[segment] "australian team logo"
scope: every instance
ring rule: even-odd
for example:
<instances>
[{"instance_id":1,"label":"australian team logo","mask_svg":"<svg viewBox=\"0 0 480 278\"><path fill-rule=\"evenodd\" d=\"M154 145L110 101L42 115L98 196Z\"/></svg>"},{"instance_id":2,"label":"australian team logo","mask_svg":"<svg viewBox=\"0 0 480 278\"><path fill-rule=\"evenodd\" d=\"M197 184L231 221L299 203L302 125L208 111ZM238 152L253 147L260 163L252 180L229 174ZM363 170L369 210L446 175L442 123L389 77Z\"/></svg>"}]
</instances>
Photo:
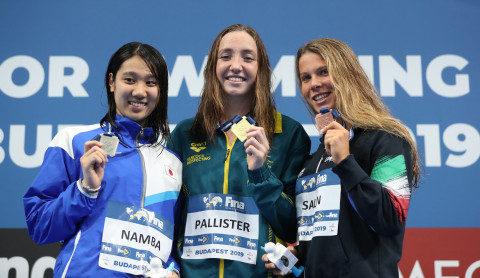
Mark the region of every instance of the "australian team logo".
<instances>
[{"instance_id":1,"label":"australian team logo","mask_svg":"<svg viewBox=\"0 0 480 278\"><path fill-rule=\"evenodd\" d=\"M206 147L206 140L205 142L199 143L191 143L191 145L190 149L191 149L196 152L198 153L199 152L205 149Z\"/></svg>"},{"instance_id":2,"label":"australian team logo","mask_svg":"<svg viewBox=\"0 0 480 278\"><path fill-rule=\"evenodd\" d=\"M186 162L185 162L187 166L193 163L200 162L209 161L211 158L211 156L205 156L205 154L203 153L201 154L195 154L188 157L187 156ZM206 149L206 142L201 142L203 143L191 143L191 145L190 149L197 153L201 152L202 150Z\"/></svg>"},{"instance_id":3,"label":"australian team logo","mask_svg":"<svg viewBox=\"0 0 480 278\"><path fill-rule=\"evenodd\" d=\"M219 203L220 205L224 202L223 201L220 196L216 196L211 199L211 201L208 197L204 197L203 200L203 202L206 204L206 208L210 208L210 206L213 206L214 209Z\"/></svg>"}]
</instances>

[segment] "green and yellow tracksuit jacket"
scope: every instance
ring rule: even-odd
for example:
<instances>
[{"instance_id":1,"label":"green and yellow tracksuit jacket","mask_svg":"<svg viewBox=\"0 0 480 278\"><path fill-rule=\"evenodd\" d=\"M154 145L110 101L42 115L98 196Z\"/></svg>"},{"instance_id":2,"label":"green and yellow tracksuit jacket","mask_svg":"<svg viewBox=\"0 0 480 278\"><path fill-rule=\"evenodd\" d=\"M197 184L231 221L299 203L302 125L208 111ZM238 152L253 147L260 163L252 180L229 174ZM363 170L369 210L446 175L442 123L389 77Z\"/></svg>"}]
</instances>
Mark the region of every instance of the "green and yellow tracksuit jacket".
<instances>
[{"instance_id":1,"label":"green and yellow tracksuit jacket","mask_svg":"<svg viewBox=\"0 0 480 278\"><path fill-rule=\"evenodd\" d=\"M259 248L269 242L276 242L281 240L289 242L296 242L296 216L294 195L297 176L310 150L310 140L303 128L298 122L277 112L273 143L265 164L261 168L251 171L247 169L246 153L243 142L235 138L234 142L229 142L224 132L217 130L215 136L215 142L195 142L189 134L194 118L188 119L178 123L171 136L172 140L170 147L183 159L183 183L181 195L184 200L184 206L178 234L177 249L181 264L181 277L272 277L271 273L265 267L261 259L264 252ZM217 254L221 258L195 259L189 259L185 257L184 250L187 220L187 208L196 200L197 205L210 205L220 207L215 201L209 198L215 194L227 196L249 197L258 209L258 241L255 245L256 257L250 258L254 263L247 263L231 259ZM233 223L232 228L243 228L243 232L248 231L248 227L223 220L224 228ZM207 244L208 235L202 238ZM212 251L223 252L221 248ZM241 240L234 239L240 244ZM204 194L210 194L208 198ZM229 201L223 201L225 205Z\"/></svg>"}]
</instances>

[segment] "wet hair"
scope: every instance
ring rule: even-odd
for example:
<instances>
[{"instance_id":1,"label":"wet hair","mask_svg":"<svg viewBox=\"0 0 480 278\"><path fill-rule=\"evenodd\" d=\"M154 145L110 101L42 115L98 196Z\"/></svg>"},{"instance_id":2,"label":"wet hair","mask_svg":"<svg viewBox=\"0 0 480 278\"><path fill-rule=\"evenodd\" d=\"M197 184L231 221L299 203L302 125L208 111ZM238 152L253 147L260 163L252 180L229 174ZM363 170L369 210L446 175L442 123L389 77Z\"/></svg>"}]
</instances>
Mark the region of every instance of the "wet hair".
<instances>
[{"instance_id":1,"label":"wet hair","mask_svg":"<svg viewBox=\"0 0 480 278\"><path fill-rule=\"evenodd\" d=\"M214 141L214 137L217 127L217 123L222 120L225 113L225 101L223 92L220 83L216 74L216 68L220 43L223 37L230 32L245 32L251 36L256 44L258 56L257 59L258 67L256 79L254 86L254 93L251 102L250 111L248 115L255 119L259 125L264 128L270 144L272 144L275 124L275 105L271 93L271 76L272 72L267 54L266 49L259 35L253 28L240 24L236 24L223 29L217 36L213 42L209 52L206 66L204 72L204 85L202 89L202 95L198 110L196 114L194 122L190 130L191 135L197 140L202 141L207 140Z\"/></svg>"},{"instance_id":2,"label":"wet hair","mask_svg":"<svg viewBox=\"0 0 480 278\"><path fill-rule=\"evenodd\" d=\"M336 100L335 106L342 116L345 121L352 124L353 126L365 129L379 129L402 138L410 145L412 157L413 179L412 183L416 188L421 174L421 161L415 144L404 124L399 120L395 118L379 96L375 87L370 81L365 73L352 49L346 44L338 40L329 38L320 38L308 42L298 50L296 57L296 71L297 81L301 89L301 82L299 68L299 60L306 53L312 53L317 54L322 57L326 64L329 76L334 87ZM314 109L307 104L307 107L312 117L315 113Z\"/></svg>"},{"instance_id":3,"label":"wet hair","mask_svg":"<svg viewBox=\"0 0 480 278\"><path fill-rule=\"evenodd\" d=\"M99 121L102 125L108 122L118 129L115 122L116 112L116 105L114 95L111 91L110 82L110 74L112 74L112 79L115 80L117 72L125 61L135 56L139 56L143 60L158 82L158 97L156 107L148 117L145 126L153 128L153 133L149 140L149 142L155 145L160 144L164 144L170 135L170 131L168 121L167 109L168 103L168 70L167 65L161 53L155 48L149 45L138 42L131 42L120 47L111 57L105 75L105 83L108 102L108 111L104 117Z\"/></svg>"}]
</instances>

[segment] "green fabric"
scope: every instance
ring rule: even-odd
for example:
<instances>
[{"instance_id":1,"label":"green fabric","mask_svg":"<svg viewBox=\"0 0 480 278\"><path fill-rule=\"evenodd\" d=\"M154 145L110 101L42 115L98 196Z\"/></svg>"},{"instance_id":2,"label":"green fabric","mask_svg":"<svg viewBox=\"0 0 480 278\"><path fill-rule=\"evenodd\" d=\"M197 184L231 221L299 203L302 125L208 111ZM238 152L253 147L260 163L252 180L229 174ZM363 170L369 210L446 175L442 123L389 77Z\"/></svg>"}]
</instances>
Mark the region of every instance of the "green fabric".
<instances>
[{"instance_id":1,"label":"green fabric","mask_svg":"<svg viewBox=\"0 0 480 278\"><path fill-rule=\"evenodd\" d=\"M406 177L406 170L405 159L403 155L398 155L394 157L390 156L385 156L376 161L373 169L371 174L371 178L381 183L387 184L389 182L400 179Z\"/></svg>"},{"instance_id":2,"label":"green fabric","mask_svg":"<svg viewBox=\"0 0 480 278\"><path fill-rule=\"evenodd\" d=\"M178 124L172 134L172 141L169 147L177 153L183 161L183 182L184 186L182 192L185 196L184 211L177 244L179 256L182 254L183 238L186 219L186 208L188 204L188 196L209 193L221 193L252 197L260 211L259 224L259 240L256 265L248 264L224 259L224 277L268 277L268 273L260 257L265 253L259 248L269 241L275 242L275 235L292 242L296 241L296 216L294 200L295 182L302 165L310 150L310 140L303 128L299 123L286 116L281 116L277 118L282 128L280 133L275 133L274 140L265 165L261 168L254 171L248 171L244 143L236 139L231 150L227 156L227 138L223 132L217 131L215 135L216 143L204 142L193 142L189 134L189 130L193 122L193 118L185 120ZM220 260L216 259L202 260L183 260L181 262L181 277L218 277L219 273ZM228 172L227 186L224 185L225 172ZM249 179L257 181L249 184Z\"/></svg>"}]
</instances>

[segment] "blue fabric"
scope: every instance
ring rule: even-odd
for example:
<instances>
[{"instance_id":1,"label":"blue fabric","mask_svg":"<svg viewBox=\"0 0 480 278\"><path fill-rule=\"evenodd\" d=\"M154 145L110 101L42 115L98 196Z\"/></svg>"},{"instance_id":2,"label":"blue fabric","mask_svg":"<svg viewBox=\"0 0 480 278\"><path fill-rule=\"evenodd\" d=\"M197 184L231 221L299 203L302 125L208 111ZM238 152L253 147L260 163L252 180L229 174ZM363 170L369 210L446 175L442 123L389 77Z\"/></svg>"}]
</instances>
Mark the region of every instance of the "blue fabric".
<instances>
[{"instance_id":1,"label":"blue fabric","mask_svg":"<svg viewBox=\"0 0 480 278\"><path fill-rule=\"evenodd\" d=\"M174 223L176 203L181 185L181 163L177 156L170 151L148 151L141 155L141 148L136 148L137 144L148 144L148 138L153 132L151 128L142 129L135 121L117 115L116 122L119 130L113 130L124 144L118 144L117 154L113 157L108 157L100 190L97 194L90 195L84 192L77 183L83 176L81 168L80 159L84 152L84 143L105 132L101 125L80 126L64 129L57 134L46 151L43 163L37 176L23 198L28 230L32 239L39 244L45 244L62 241L63 245L54 269L54 277L61 277L67 267L66 277L94 277L105 275L102 277L131 277L131 275L98 267L99 253L102 246L102 235L108 201L112 200L141 207L145 192L161 192L166 183L148 185L146 177L156 176L156 180L171 181L173 190L146 196L144 204L145 208L158 214ZM168 177L148 163L157 163L159 162L178 172L179 177L175 180ZM174 261L176 270L180 269L171 256L166 265ZM142 148L155 148L150 145ZM164 148L159 145L158 150Z\"/></svg>"}]
</instances>

